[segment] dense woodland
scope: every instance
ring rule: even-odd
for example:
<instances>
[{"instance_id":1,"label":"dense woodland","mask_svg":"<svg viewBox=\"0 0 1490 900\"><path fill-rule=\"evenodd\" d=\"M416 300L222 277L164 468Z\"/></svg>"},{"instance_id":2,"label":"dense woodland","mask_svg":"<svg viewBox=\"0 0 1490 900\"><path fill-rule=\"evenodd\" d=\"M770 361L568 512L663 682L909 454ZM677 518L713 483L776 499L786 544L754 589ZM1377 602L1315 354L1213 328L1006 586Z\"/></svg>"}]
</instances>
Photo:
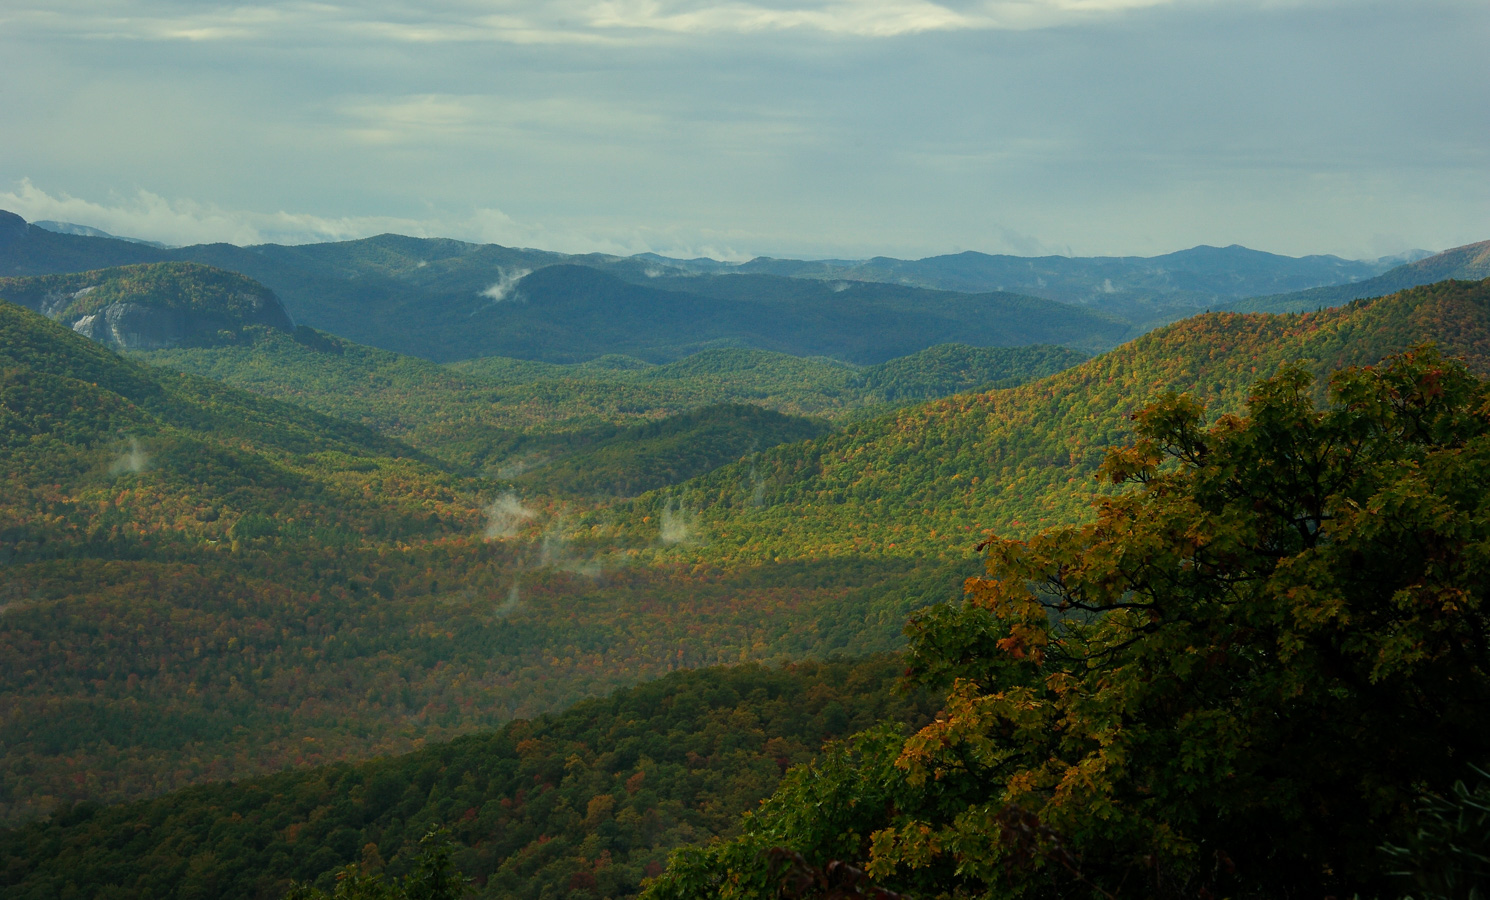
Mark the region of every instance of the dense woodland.
<instances>
[{"instance_id":1,"label":"dense woodland","mask_svg":"<svg viewBox=\"0 0 1490 900\"><path fill-rule=\"evenodd\" d=\"M1108 452L1101 473L1121 490L1099 504L1092 523L1049 529L1027 540L989 539L986 577L970 580L966 598L912 617L909 679L945 692L936 720L906 739L890 727L868 730L791 775L734 840L681 850L646 894L651 899L770 897L781 887L807 895L862 896L867 886L912 896L1141 898L1341 896L1476 897L1485 882L1490 725L1481 713L1490 696L1485 550L1490 539L1490 384L1430 347L1331 376L1322 409L1314 377L1296 364L1256 383L1242 412L1207 425L1206 409L1192 397L1171 393L1137 414L1137 440Z\"/></svg>"},{"instance_id":2,"label":"dense woodland","mask_svg":"<svg viewBox=\"0 0 1490 900\"><path fill-rule=\"evenodd\" d=\"M1131 435L1130 414L1169 391L1186 391L1205 402L1213 415L1240 410L1252 380L1275 372L1282 363L1302 360L1320 376L1345 365L1367 364L1430 340L1480 374L1490 373L1490 282L1445 282L1368 303L1298 315L1212 313L1175 323L1055 376L1009 390L962 394L916 406L883 418L849 425L816 442L783 446L635 502L644 511L682 505L717 539L703 552L718 560L816 559L860 555L920 558L961 554L988 530L1017 536L1084 517L1102 488L1096 475L1104 450Z\"/></svg>"},{"instance_id":3,"label":"dense woodland","mask_svg":"<svg viewBox=\"0 0 1490 900\"><path fill-rule=\"evenodd\" d=\"M0 502L6 580L0 585L3 698L0 810L9 822L35 816L68 799L123 800L206 780L379 752L392 752L543 711L682 667L890 648L907 609L943 597L960 579L956 568L855 560L782 568L643 564L664 538L660 521L641 545L587 542L563 502L504 503L494 487L442 472L410 448L362 428L198 379L141 367L23 309L3 306L5 464L15 486Z\"/></svg>"},{"instance_id":4,"label":"dense woodland","mask_svg":"<svg viewBox=\"0 0 1490 900\"><path fill-rule=\"evenodd\" d=\"M722 835L732 841L678 856L653 896L701 896L728 880L745 896L769 896L782 873L830 891L864 878L917 895L976 886L983 873L1030 864L1029 895L1162 890L1130 861L1164 856L1164 882L1270 896L1274 887L1204 880L1194 860L1218 847L1243 862L1265 852L1190 825L1218 814L1184 791L1164 795L1165 811L1088 833L1073 825L1096 795L1055 803L1066 777L1145 809L1160 801L1137 775L1112 774L1073 730L1054 757L1087 759L1065 775L1020 761L1021 820L967 784L928 800L947 764L926 735L906 741L938 704L985 763L1004 774L1008 728L1057 740L999 705L1000 680L1026 663L987 662L1078 639L1128 648L1108 615L1038 634L1044 615L1015 622L996 601L956 603L968 576L1067 565L1070 550L1123 510L1137 520L1162 483L1199 490L1171 469L1122 468L1106 450L1133 442L1203 474L1184 446L1222 446L1284 388L1256 385L1282 371L1301 422L1326 401L1329 373L1435 343L1412 384L1444 378L1446 396L1390 387L1440 415L1423 435L1382 412L1374 428L1436 460L1480 440L1479 377L1490 372L1490 282L1448 282L1298 316L1214 313L1180 321L1094 358L1065 348L936 346L874 365L740 348L712 348L665 363L618 355L565 365L496 357L442 366L311 330L248 325L192 347L121 356L31 311L0 302L0 668L0 821L5 883L24 896L279 896L293 878L332 888L337 867L404 876L432 825L451 829L455 862L489 896L628 896L676 849ZM1469 770L1441 760L1392 788L1391 811L1351 814L1407 840L1418 790L1446 797ZM1326 891L1370 883L1375 847L1360 843L1320 881L1297 866L1285 877ZM197 266L123 271L120 291L179 276L188 305L219 277ZM894 693L897 657L773 668L792 661L907 649L913 692ZM1399 631L1368 636L1399 658L1403 679L1433 668ZM736 816L775 790L785 768L811 761L821 739L866 734L793 771L777 798L741 826ZM1335 390L1337 406L1386 389L1366 375ZM862 804L805 818L791 811L817 795ZM988 858L946 849L992 832L1006 842ZM697 282L695 290L726 300L752 282ZM1047 679L1049 715L1081 716ZM804 854L760 869L771 846ZM1474 494L1476 449L1457 478Z\"/></svg>"},{"instance_id":5,"label":"dense woodland","mask_svg":"<svg viewBox=\"0 0 1490 900\"><path fill-rule=\"evenodd\" d=\"M608 442L614 445L624 428L688 414L707 404L748 404L789 415L834 421L872 416L911 402L986 387L1005 387L1050 375L1083 361L1086 354L1060 347L984 348L943 344L877 366L859 367L826 358L801 358L774 352L736 348L706 350L667 364L651 365L631 357L611 355L569 366L492 356L443 366L301 328L292 336L265 331L230 346L165 350L138 354L151 364L197 374L369 426L408 442L454 465L501 477ZM744 421L733 428L729 444L741 450L715 458L712 468L780 442Z\"/></svg>"},{"instance_id":6,"label":"dense woodland","mask_svg":"<svg viewBox=\"0 0 1490 900\"><path fill-rule=\"evenodd\" d=\"M603 699L580 703L561 714L528 720L396 758L291 771L246 782L198 787L160 799L109 807L81 803L43 823L0 833L0 883L13 898L87 897L156 899L277 897L293 879L330 885L333 870L351 862L366 872L406 873L431 827L446 826L456 844L455 866L474 881L474 895L496 897L622 897L636 894L643 878L661 874L671 849L736 832L740 814L771 793L789 767L810 761L822 743L888 720L910 729L930 720L930 693L895 689L904 662L891 656L856 663L797 664L781 669L745 666L677 673Z\"/></svg>"}]
</instances>

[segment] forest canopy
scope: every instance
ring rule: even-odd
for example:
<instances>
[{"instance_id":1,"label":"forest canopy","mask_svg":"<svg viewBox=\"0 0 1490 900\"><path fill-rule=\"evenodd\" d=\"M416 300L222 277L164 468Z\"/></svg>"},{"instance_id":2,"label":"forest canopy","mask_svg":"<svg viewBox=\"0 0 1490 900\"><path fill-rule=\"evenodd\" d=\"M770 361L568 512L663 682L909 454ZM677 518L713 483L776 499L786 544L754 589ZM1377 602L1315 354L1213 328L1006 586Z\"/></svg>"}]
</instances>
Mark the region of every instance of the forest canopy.
<instances>
[{"instance_id":1,"label":"forest canopy","mask_svg":"<svg viewBox=\"0 0 1490 900\"><path fill-rule=\"evenodd\" d=\"M907 740L888 729L865 732L791 774L732 842L678 852L650 898L775 896L785 875L809 895L868 896L872 888L928 897L1400 896L1403 886L1386 874L1403 866L1382 844L1412 840L1423 811L1490 760L1487 585L1490 563L1490 387L1432 349L1419 349L1372 368L1343 369L1331 377L1324 406L1310 374L1294 365L1255 385L1243 415L1226 415L1208 426L1201 404L1171 393L1135 416L1136 441L1108 452L1102 476L1128 489L1099 502L1095 522L1045 531L1026 541L990 540L984 576L969 580L963 601L930 608L911 620L911 678L947 692L938 718Z\"/></svg>"}]
</instances>

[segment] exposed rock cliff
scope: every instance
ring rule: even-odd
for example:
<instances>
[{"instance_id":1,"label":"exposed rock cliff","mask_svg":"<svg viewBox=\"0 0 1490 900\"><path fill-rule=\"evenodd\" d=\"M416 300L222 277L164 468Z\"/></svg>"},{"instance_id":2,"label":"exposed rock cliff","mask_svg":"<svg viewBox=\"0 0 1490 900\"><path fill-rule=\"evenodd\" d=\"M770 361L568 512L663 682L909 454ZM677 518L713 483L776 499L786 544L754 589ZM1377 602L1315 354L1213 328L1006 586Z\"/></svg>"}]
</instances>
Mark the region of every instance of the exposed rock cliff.
<instances>
[{"instance_id":1,"label":"exposed rock cliff","mask_svg":"<svg viewBox=\"0 0 1490 900\"><path fill-rule=\"evenodd\" d=\"M156 263L64 275L0 279L0 298L34 309L92 339L121 349L148 350L216 344L238 340L247 328L258 327L289 332L295 327L277 297L268 288L242 275L191 263Z\"/></svg>"}]
</instances>

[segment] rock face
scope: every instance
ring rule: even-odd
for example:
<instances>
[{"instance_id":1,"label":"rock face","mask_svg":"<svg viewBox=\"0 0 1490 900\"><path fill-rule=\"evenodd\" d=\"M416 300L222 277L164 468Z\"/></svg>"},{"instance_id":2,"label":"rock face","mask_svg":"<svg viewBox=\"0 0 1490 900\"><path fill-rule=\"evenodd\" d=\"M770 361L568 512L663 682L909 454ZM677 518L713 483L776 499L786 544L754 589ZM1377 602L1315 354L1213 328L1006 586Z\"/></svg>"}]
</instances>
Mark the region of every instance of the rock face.
<instances>
[{"instance_id":1,"label":"rock face","mask_svg":"<svg viewBox=\"0 0 1490 900\"><path fill-rule=\"evenodd\" d=\"M188 346L214 345L238 340L254 327L292 333L295 326L277 297L264 286L241 275L191 263L158 263L63 275L0 280L0 297L33 309L91 339L121 350L154 350Z\"/></svg>"},{"instance_id":2,"label":"rock face","mask_svg":"<svg viewBox=\"0 0 1490 900\"><path fill-rule=\"evenodd\" d=\"M260 325L283 331L293 331L293 326L281 305L264 302L263 298L244 296L243 300L254 303L260 315L231 318L211 313L167 308L126 301L113 303L97 312L81 316L69 323L73 330L100 343L126 350L158 350L205 342L221 332L235 333L244 325Z\"/></svg>"},{"instance_id":3,"label":"rock face","mask_svg":"<svg viewBox=\"0 0 1490 900\"><path fill-rule=\"evenodd\" d=\"M208 343L223 333L236 334L244 325L261 325L278 331L293 331L293 324L280 304L268 302L266 298L241 295L237 298L255 311L247 315L228 316L206 311L176 309L128 301L115 302L93 313L80 316L68 322L68 316L54 316L77 332L98 342L123 350L153 350Z\"/></svg>"},{"instance_id":4,"label":"rock face","mask_svg":"<svg viewBox=\"0 0 1490 900\"><path fill-rule=\"evenodd\" d=\"M137 350L155 350L180 346L192 331L185 321L186 317L176 310L153 308L130 302L114 303L97 313L85 315L70 323L73 330L100 343L124 349Z\"/></svg>"}]
</instances>

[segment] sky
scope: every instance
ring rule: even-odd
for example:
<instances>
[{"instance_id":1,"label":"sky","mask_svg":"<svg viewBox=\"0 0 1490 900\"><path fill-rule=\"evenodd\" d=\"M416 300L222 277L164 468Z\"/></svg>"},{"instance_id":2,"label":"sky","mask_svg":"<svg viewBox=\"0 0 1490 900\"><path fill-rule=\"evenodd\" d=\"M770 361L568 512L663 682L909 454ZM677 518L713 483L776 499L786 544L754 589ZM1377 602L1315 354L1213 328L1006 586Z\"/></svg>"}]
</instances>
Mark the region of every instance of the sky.
<instances>
[{"instance_id":1,"label":"sky","mask_svg":"<svg viewBox=\"0 0 1490 900\"><path fill-rule=\"evenodd\" d=\"M0 206L32 220L59 219L171 244L337 241L390 231L574 252L657 252L672 256L917 257L968 250L1025 255L1152 255L1203 244L1367 258L1490 240L1490 4L1482 0L604 0L489 0L217 3L210 0L5 0L0 5Z\"/></svg>"}]
</instances>

